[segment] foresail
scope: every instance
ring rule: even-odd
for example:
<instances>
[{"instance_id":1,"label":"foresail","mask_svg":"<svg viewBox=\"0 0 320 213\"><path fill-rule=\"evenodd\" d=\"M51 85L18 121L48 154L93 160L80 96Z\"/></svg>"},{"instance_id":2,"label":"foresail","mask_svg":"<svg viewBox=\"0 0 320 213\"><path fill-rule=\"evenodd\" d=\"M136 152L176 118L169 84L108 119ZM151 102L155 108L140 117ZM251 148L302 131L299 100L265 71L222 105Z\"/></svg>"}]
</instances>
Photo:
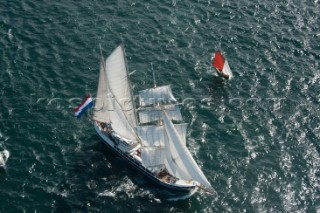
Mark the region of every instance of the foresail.
<instances>
[{"instance_id":1,"label":"foresail","mask_svg":"<svg viewBox=\"0 0 320 213\"><path fill-rule=\"evenodd\" d=\"M157 121L162 118L162 113L160 109L157 109L152 107L148 107L146 108L140 109L138 113L139 113L139 120L141 124ZM182 121L182 116L179 107L176 105L167 105L163 106L164 109L167 113L170 119L176 121Z\"/></svg>"},{"instance_id":2,"label":"foresail","mask_svg":"<svg viewBox=\"0 0 320 213\"><path fill-rule=\"evenodd\" d=\"M107 113L108 109L108 99L108 89L106 77L106 74L104 70L104 61L103 57L101 57L100 64L100 70L98 87L97 94L95 101L95 107L94 112L93 119L102 122L109 122L110 120L109 114Z\"/></svg>"},{"instance_id":3,"label":"foresail","mask_svg":"<svg viewBox=\"0 0 320 213\"><path fill-rule=\"evenodd\" d=\"M212 189L211 185L208 181L203 173L191 155L191 154L182 140L179 134L169 119L167 114L163 111L163 118L165 130L167 134L169 140L165 147L166 147L167 159L166 157L167 162L165 163L168 170L173 174L179 178L186 180L191 179L195 180L209 189ZM170 156L168 156L170 152Z\"/></svg>"},{"instance_id":4,"label":"foresail","mask_svg":"<svg viewBox=\"0 0 320 213\"><path fill-rule=\"evenodd\" d=\"M137 126L137 121L136 119L132 93L128 76L127 65L126 63L124 50L122 44L115 49L107 59L105 64L105 68L107 77L107 82L111 92L121 107L124 112L125 116L132 127Z\"/></svg>"},{"instance_id":5,"label":"foresail","mask_svg":"<svg viewBox=\"0 0 320 213\"><path fill-rule=\"evenodd\" d=\"M229 81L233 76L232 72L230 68L227 60L225 60L225 61L222 72L228 74L229 76Z\"/></svg>"},{"instance_id":6,"label":"foresail","mask_svg":"<svg viewBox=\"0 0 320 213\"><path fill-rule=\"evenodd\" d=\"M170 84L165 86L163 86L145 90L141 91L140 90L139 96L140 106L142 107L158 103L165 103L176 102L176 100L173 95L172 92Z\"/></svg>"}]
</instances>

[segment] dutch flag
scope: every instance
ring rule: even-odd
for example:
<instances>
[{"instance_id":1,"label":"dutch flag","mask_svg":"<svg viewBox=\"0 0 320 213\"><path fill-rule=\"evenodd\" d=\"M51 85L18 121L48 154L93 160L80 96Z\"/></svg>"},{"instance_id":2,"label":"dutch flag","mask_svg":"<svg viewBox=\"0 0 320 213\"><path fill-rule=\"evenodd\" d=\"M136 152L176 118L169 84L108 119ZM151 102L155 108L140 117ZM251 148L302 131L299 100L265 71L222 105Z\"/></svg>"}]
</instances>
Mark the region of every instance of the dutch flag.
<instances>
[{"instance_id":1,"label":"dutch flag","mask_svg":"<svg viewBox=\"0 0 320 213\"><path fill-rule=\"evenodd\" d=\"M93 106L93 101L90 95L88 95L77 108L74 109L75 116L78 118L80 118L82 114L86 112L87 110Z\"/></svg>"}]
</instances>

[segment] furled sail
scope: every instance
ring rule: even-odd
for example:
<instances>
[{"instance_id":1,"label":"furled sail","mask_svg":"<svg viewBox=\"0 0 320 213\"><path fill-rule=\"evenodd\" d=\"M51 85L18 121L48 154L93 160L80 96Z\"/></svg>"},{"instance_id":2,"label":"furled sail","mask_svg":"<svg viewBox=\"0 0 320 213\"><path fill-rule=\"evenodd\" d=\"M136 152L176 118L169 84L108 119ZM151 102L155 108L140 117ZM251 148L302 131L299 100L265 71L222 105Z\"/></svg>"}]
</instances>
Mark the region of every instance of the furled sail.
<instances>
[{"instance_id":1,"label":"furled sail","mask_svg":"<svg viewBox=\"0 0 320 213\"><path fill-rule=\"evenodd\" d=\"M93 119L102 122L109 122L110 120L109 114L105 112L109 111L108 110L108 101L108 93L109 95L106 77L106 74L104 70L104 61L103 57L101 57L100 64L100 68L99 81L98 85L97 96L95 100L95 108L94 112Z\"/></svg>"},{"instance_id":2,"label":"furled sail","mask_svg":"<svg viewBox=\"0 0 320 213\"><path fill-rule=\"evenodd\" d=\"M173 95L172 92L170 84L165 86L163 86L145 90L141 91L140 90L139 96L140 106L142 107L158 103L163 103L176 102L176 100Z\"/></svg>"},{"instance_id":3,"label":"furled sail","mask_svg":"<svg viewBox=\"0 0 320 213\"><path fill-rule=\"evenodd\" d=\"M128 121L132 127L137 126L137 122L135 114L132 92L128 76L127 66L125 56L124 49L122 44L115 49L107 59L105 65L105 69L107 77L107 82L110 90L114 97L117 101L122 109Z\"/></svg>"},{"instance_id":4,"label":"furled sail","mask_svg":"<svg viewBox=\"0 0 320 213\"><path fill-rule=\"evenodd\" d=\"M203 173L191 155L191 154L182 140L181 137L170 120L168 116L164 110L163 113L163 118L165 130L167 134L169 141L165 144L167 157L165 162L167 170L177 177L185 180L190 179L195 180L209 189L212 189L211 185L208 181Z\"/></svg>"},{"instance_id":5,"label":"furled sail","mask_svg":"<svg viewBox=\"0 0 320 213\"><path fill-rule=\"evenodd\" d=\"M145 108L143 108L139 110L139 119L141 124L157 121L162 117L161 113L162 114L160 109L149 107ZM182 121L182 116L179 107L176 105L164 105L162 108L166 111L170 119L176 121Z\"/></svg>"}]
</instances>

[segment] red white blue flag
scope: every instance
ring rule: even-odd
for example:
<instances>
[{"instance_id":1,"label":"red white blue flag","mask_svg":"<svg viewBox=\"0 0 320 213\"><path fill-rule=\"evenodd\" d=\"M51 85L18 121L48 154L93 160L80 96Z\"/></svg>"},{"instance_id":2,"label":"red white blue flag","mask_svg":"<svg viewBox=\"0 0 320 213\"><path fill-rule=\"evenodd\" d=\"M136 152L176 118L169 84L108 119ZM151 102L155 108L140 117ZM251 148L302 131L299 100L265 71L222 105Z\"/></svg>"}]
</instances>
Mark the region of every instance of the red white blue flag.
<instances>
[{"instance_id":1,"label":"red white blue flag","mask_svg":"<svg viewBox=\"0 0 320 213\"><path fill-rule=\"evenodd\" d=\"M80 118L82 114L86 112L87 110L93 106L93 101L90 95L88 95L77 108L74 109L75 116L78 118Z\"/></svg>"}]
</instances>

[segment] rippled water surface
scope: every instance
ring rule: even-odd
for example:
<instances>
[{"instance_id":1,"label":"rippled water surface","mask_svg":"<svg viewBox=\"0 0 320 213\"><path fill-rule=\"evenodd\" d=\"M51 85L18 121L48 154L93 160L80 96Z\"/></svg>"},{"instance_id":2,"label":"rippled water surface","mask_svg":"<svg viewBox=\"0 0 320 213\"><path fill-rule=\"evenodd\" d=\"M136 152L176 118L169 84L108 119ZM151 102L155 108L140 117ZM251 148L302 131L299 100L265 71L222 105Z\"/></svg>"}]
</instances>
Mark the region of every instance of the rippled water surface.
<instances>
[{"instance_id":1,"label":"rippled water surface","mask_svg":"<svg viewBox=\"0 0 320 213\"><path fill-rule=\"evenodd\" d=\"M163 1L147 0L135 1L129 0L107 1L96 0L86 1L0 0L0 93L1 97L0 114L0 149L7 149L11 153L6 170L0 171L0 212L157 212L160 208L164 212L315 212L320 211L320 114L319 109L320 95L320 71L319 67L320 51L320 4L319 0L255 1L203 1L181 0ZM152 70L156 71L157 85L171 84L176 97L183 103L181 107L185 121L189 123L187 139L189 148L214 188L214 194L210 196L200 192L187 199L174 199L166 192L154 186L111 152L104 146L87 117L78 120L73 117L72 110L87 93L96 94L99 63L99 44L107 56L122 41L125 45L128 61L135 93L152 85ZM211 66L211 56L219 48L227 58L235 77L229 82L219 79Z\"/></svg>"}]
</instances>

